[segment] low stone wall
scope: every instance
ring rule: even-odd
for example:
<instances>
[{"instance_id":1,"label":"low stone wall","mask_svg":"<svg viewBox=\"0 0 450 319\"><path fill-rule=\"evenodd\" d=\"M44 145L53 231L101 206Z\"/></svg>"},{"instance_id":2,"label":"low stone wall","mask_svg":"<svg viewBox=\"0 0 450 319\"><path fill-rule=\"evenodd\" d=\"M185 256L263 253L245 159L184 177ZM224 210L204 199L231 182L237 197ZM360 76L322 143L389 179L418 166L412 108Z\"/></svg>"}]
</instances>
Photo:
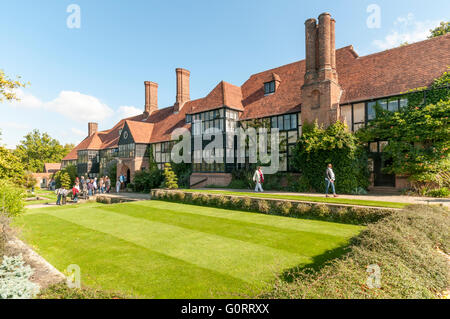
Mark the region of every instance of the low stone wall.
<instances>
[{"instance_id":1,"label":"low stone wall","mask_svg":"<svg viewBox=\"0 0 450 319\"><path fill-rule=\"evenodd\" d=\"M365 225L375 222L389 215L398 211L397 209L357 206L325 203L315 203L292 200L263 198L230 195L212 194L175 190L159 189L151 190L151 198L155 200L163 200L188 204L246 211L266 214L308 219L316 219L350 224Z\"/></svg>"},{"instance_id":2,"label":"low stone wall","mask_svg":"<svg viewBox=\"0 0 450 319\"><path fill-rule=\"evenodd\" d=\"M137 201L134 199L130 199L118 197L109 196L105 195L97 195L96 198L96 202L97 202L105 204L113 204L130 202Z\"/></svg>"}]
</instances>

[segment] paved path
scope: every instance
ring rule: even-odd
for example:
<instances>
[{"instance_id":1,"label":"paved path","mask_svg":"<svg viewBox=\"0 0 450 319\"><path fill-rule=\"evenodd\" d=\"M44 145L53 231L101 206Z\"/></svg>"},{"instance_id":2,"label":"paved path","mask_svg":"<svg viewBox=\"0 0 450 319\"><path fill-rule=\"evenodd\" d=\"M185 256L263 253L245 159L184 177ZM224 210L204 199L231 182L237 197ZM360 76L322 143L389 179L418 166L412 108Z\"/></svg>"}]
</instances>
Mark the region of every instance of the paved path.
<instances>
[{"instance_id":1,"label":"paved path","mask_svg":"<svg viewBox=\"0 0 450 319\"><path fill-rule=\"evenodd\" d=\"M365 195L339 195L339 198L348 199L370 200L375 201L398 202L402 203L439 205L441 204L445 206L450 207L450 198L438 198L422 197L399 195L394 195L370 194ZM263 193L268 194L288 195L299 196L324 197L326 196L324 194L312 193L296 193L292 192L272 191L266 191ZM202 188L201 190L227 191L238 192L252 192L251 190L233 189Z\"/></svg>"}]
</instances>

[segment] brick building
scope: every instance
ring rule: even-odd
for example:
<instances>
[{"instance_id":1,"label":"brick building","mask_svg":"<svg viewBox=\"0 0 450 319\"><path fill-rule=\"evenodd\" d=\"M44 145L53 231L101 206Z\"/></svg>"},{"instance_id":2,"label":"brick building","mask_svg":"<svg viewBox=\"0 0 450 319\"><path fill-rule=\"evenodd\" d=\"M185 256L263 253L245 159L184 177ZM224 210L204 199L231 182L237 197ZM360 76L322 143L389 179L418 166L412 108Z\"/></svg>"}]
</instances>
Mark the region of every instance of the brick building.
<instances>
[{"instance_id":1,"label":"brick building","mask_svg":"<svg viewBox=\"0 0 450 319\"><path fill-rule=\"evenodd\" d=\"M170 160L170 151L173 144L171 133L177 128L183 127L191 131L193 136L202 135L207 128L214 127L224 133L224 148L216 151L216 155L224 157L224 163L192 163L191 185L202 180L203 184L226 185L231 179L231 172L238 164L227 162L226 157L236 146L227 134L237 127L246 127L248 123L256 121L269 128L279 128L280 138L286 143L280 143L280 171L291 172L290 161L291 153L302 130L302 123L316 121L327 125L338 120L346 121L350 130L357 131L375 116L376 103L389 110L395 111L408 103L402 93L415 88L427 86L446 71L450 61L450 34L365 56L359 56L351 45L335 50L335 22L328 13L323 13L317 19L310 19L305 22L306 59L252 75L246 82L238 86L222 81L205 97L191 100L189 91L190 71L176 68L176 98L173 106L158 108L158 83L145 82L145 105L143 114L121 120L110 130L98 131L96 123L88 123L88 136L63 159L62 166L76 163L79 175L95 176L105 171L112 161L117 161L117 174L126 174L131 181L135 172L149 167L148 153L151 148L155 160L160 168ZM381 173L383 163L380 156L386 141L375 141L368 146L372 155L373 183L377 186L387 186L404 187L404 179Z\"/></svg>"}]
</instances>

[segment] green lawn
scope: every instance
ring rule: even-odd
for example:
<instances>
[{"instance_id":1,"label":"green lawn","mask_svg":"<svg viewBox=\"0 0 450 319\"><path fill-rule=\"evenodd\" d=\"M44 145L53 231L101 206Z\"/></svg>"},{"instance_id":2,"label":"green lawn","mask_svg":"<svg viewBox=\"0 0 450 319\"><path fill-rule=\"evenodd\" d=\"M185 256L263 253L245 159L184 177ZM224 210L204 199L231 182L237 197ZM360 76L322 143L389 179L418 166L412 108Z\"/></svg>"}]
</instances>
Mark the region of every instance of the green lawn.
<instances>
[{"instance_id":1,"label":"green lawn","mask_svg":"<svg viewBox=\"0 0 450 319\"><path fill-rule=\"evenodd\" d=\"M252 296L262 289L266 289L276 274L300 265L316 265L328 258L339 254L350 238L358 234L364 227L309 220L304 220L158 201L144 201L111 205L93 203L61 207L51 207L31 210L15 220L15 225L22 229L20 233L23 239L33 246L40 254L61 271L71 264L78 264L81 268L82 283L88 286L117 291L138 297L151 298L202 298Z\"/></svg>"},{"instance_id":2,"label":"green lawn","mask_svg":"<svg viewBox=\"0 0 450 319\"><path fill-rule=\"evenodd\" d=\"M52 203L56 202L57 197L54 191L42 189L38 189L33 193L35 193L35 197L39 196L40 197L46 198L47 199L40 200L36 200L24 201L26 206L30 205L43 204L48 203Z\"/></svg>"},{"instance_id":3,"label":"green lawn","mask_svg":"<svg viewBox=\"0 0 450 319\"><path fill-rule=\"evenodd\" d=\"M266 193L246 192L242 192L219 190L201 190L185 189L182 191L197 192L215 194L245 196L265 198L295 200L299 201L312 202L331 203L340 204L354 205L365 206L377 207L398 208L404 208L409 204L395 202L377 201L371 200L349 199L342 198L309 196L291 195L274 194Z\"/></svg>"}]
</instances>

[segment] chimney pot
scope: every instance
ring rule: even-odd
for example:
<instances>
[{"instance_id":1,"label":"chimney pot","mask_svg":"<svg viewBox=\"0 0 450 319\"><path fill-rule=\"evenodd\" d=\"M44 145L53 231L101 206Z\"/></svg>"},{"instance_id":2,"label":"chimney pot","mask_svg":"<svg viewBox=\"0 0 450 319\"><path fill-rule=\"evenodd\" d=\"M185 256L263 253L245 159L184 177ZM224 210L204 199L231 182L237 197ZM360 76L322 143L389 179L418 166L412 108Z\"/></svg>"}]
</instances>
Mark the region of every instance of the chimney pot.
<instances>
[{"instance_id":1,"label":"chimney pot","mask_svg":"<svg viewBox=\"0 0 450 319\"><path fill-rule=\"evenodd\" d=\"M98 130L98 123L90 122L88 124L88 135L89 137L95 134Z\"/></svg>"},{"instance_id":2,"label":"chimney pot","mask_svg":"<svg viewBox=\"0 0 450 319\"><path fill-rule=\"evenodd\" d=\"M177 90L175 108L174 112L179 112L182 108L185 102L188 102L190 99L190 89L189 85L190 79L190 71L187 70L182 68L177 68L176 71L176 80Z\"/></svg>"},{"instance_id":3,"label":"chimney pot","mask_svg":"<svg viewBox=\"0 0 450 319\"><path fill-rule=\"evenodd\" d=\"M148 81L144 81L145 87L145 109L144 114L145 112L148 116L149 115L158 109L158 99L157 95L158 89L158 84L154 82Z\"/></svg>"}]
</instances>

